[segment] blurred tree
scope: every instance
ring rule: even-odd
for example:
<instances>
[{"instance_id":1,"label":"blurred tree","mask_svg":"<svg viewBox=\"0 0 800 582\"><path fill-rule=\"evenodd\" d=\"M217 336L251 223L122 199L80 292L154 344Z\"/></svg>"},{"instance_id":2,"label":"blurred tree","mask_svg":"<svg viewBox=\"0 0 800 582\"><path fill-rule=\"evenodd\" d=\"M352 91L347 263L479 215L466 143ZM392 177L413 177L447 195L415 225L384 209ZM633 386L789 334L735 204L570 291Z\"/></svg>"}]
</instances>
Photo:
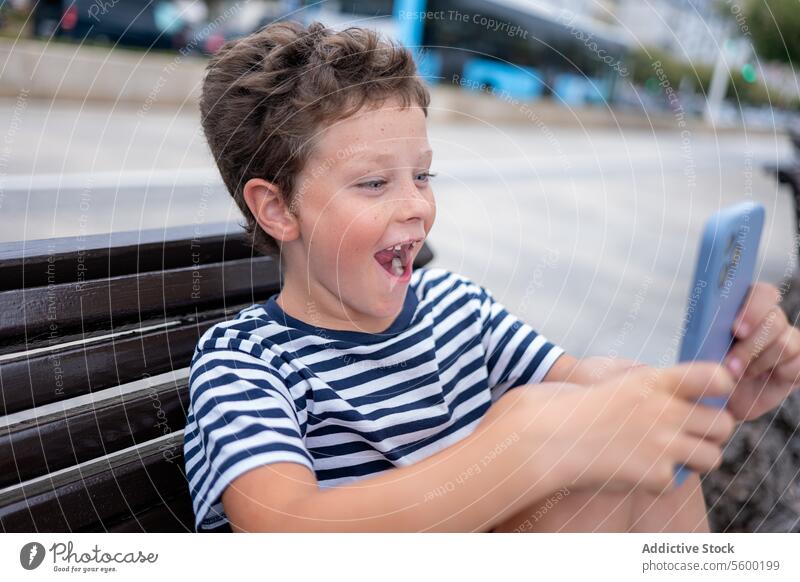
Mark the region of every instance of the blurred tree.
<instances>
[{"instance_id":1,"label":"blurred tree","mask_svg":"<svg viewBox=\"0 0 800 582\"><path fill-rule=\"evenodd\" d=\"M744 7L744 14L747 25L752 36L755 49L761 58L791 63L800 61L800 3L796 0L748 0Z\"/></svg>"},{"instance_id":2,"label":"blurred tree","mask_svg":"<svg viewBox=\"0 0 800 582\"><path fill-rule=\"evenodd\" d=\"M690 88L704 95L708 94L711 85L712 67L704 64L694 64L675 58L670 52L651 47L646 50L640 49L633 52L630 57L634 83L643 85L650 93L664 93L660 84L662 80L658 78L653 65L658 62L660 70L671 87L685 89ZM799 104L797 97L790 97L767 89L762 79L754 78L755 70L751 70L752 65L745 64L741 69L730 69L730 80L725 97L733 102L754 105L769 105L797 109Z\"/></svg>"}]
</instances>

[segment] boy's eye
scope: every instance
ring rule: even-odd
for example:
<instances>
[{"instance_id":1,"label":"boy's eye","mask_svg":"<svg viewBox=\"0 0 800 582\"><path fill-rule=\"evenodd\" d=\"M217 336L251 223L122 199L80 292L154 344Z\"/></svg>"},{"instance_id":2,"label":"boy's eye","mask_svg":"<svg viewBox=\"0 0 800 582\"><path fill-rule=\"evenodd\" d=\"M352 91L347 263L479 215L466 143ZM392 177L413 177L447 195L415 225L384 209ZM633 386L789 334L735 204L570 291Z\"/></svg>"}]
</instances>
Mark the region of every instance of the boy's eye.
<instances>
[{"instance_id":1,"label":"boy's eye","mask_svg":"<svg viewBox=\"0 0 800 582\"><path fill-rule=\"evenodd\" d=\"M376 190L388 183L384 180L371 180L359 184L359 188L360 187L372 190ZM435 176L437 174L426 171L416 175L415 178L416 180L424 182L428 182L430 178Z\"/></svg>"},{"instance_id":2,"label":"boy's eye","mask_svg":"<svg viewBox=\"0 0 800 582\"><path fill-rule=\"evenodd\" d=\"M372 180L359 184L359 186L369 189L377 189L386 183L384 180Z\"/></svg>"}]
</instances>

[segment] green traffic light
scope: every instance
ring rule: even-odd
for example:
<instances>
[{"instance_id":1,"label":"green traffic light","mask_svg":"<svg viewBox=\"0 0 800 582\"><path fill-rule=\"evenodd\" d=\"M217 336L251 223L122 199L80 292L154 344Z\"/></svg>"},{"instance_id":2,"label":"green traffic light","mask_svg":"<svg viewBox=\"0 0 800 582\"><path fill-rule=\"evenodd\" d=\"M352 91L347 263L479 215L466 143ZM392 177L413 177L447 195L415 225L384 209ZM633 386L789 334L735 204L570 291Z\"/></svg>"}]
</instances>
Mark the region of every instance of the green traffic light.
<instances>
[{"instance_id":1,"label":"green traffic light","mask_svg":"<svg viewBox=\"0 0 800 582\"><path fill-rule=\"evenodd\" d=\"M749 63L745 63L741 69L741 73L744 80L749 83L754 83L757 79L757 74L754 66Z\"/></svg>"},{"instance_id":2,"label":"green traffic light","mask_svg":"<svg viewBox=\"0 0 800 582\"><path fill-rule=\"evenodd\" d=\"M649 77L645 82L645 89L652 94L656 94L660 91L659 84L658 80L653 77Z\"/></svg>"}]
</instances>

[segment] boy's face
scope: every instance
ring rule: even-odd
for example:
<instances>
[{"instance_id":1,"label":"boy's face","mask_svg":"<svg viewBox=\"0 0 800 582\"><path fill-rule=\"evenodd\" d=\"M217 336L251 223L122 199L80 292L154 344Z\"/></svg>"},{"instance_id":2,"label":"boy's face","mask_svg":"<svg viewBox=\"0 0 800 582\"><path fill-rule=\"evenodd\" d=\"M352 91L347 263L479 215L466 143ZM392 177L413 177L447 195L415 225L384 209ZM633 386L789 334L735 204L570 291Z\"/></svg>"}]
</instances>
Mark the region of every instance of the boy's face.
<instances>
[{"instance_id":1,"label":"boy's face","mask_svg":"<svg viewBox=\"0 0 800 582\"><path fill-rule=\"evenodd\" d=\"M299 224L300 237L284 245L288 267L286 277L295 277L307 288L302 291L319 305L314 306L321 320L328 315L340 324L349 322L353 329L373 332L385 329L402 308L414 260L434 221L436 209L428 175L433 155L427 137L425 114L418 106L403 108L396 100L389 100L381 106L363 109L355 115L325 128L317 137L313 152L296 181L296 191L292 205ZM400 249L390 250L399 243Z\"/></svg>"}]
</instances>

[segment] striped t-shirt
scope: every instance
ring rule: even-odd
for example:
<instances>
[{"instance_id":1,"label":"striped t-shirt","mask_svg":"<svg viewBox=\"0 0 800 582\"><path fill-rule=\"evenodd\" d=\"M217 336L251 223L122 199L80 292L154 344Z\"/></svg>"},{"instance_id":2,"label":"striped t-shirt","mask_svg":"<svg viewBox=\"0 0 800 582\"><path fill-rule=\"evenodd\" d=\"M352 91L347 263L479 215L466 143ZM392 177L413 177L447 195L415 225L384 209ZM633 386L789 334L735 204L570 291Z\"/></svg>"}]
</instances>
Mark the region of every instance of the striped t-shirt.
<instances>
[{"instance_id":1,"label":"striped t-shirt","mask_svg":"<svg viewBox=\"0 0 800 582\"><path fill-rule=\"evenodd\" d=\"M476 427L492 403L511 387L540 382L563 350L506 310L485 288L462 276L441 268L420 268L413 272L402 310L387 330L377 334L320 328L287 315L276 302L277 295L240 311L234 319L215 324L201 336L192 359L189 380L190 402L184 438L184 456L197 530L231 529L220 498L232 480L252 469L275 462L301 463L313 471L322 489L369 477L393 468L414 464L468 436Z\"/></svg>"}]
</instances>

